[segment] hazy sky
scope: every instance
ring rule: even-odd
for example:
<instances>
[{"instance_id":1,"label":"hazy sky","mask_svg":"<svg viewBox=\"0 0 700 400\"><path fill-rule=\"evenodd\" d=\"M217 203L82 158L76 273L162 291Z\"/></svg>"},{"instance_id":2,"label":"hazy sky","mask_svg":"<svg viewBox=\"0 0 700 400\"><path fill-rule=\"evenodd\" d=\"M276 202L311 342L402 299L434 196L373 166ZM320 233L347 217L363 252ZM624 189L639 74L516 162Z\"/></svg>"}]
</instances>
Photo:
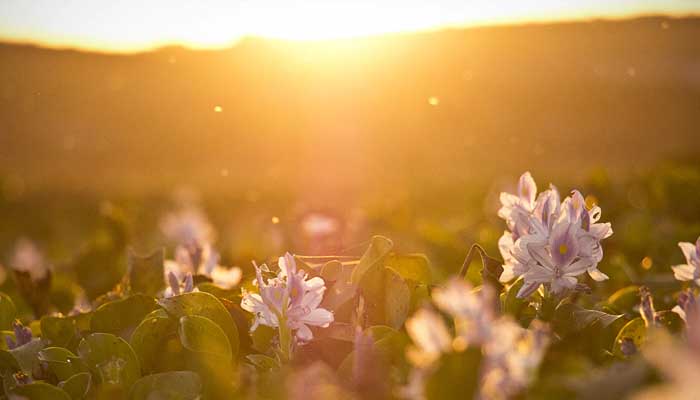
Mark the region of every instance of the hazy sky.
<instances>
[{"instance_id":1,"label":"hazy sky","mask_svg":"<svg viewBox=\"0 0 700 400\"><path fill-rule=\"evenodd\" d=\"M306 1L276 0L0 0L0 39L27 42L38 42L46 45L120 51L140 50L168 44L180 44L196 47L223 47L246 35L257 35L293 39L322 39L440 28L449 26L602 17L613 18L655 13L678 15L700 12L700 1L696 0L425 0L312 0Z\"/></svg>"}]
</instances>

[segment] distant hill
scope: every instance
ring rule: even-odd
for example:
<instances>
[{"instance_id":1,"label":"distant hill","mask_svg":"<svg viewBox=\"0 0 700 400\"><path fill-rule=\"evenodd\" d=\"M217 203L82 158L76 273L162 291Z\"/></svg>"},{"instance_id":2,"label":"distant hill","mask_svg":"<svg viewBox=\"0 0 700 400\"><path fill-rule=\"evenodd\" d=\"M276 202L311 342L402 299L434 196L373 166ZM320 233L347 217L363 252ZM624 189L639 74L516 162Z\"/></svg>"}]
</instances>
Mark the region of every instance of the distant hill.
<instances>
[{"instance_id":1,"label":"distant hill","mask_svg":"<svg viewBox=\"0 0 700 400\"><path fill-rule=\"evenodd\" d=\"M106 55L5 44L0 46L0 174L33 188L60 187L84 191L158 191L185 182L211 190L235 191L258 187L293 186L310 192L407 183L457 184L532 169L547 169L547 174L575 174L601 166L629 172L665 158L697 153L700 117L700 18L670 19L658 17L621 21L602 21L468 29L327 42L299 43L247 38L233 48L219 51L193 51L175 47L134 55Z\"/></svg>"}]
</instances>

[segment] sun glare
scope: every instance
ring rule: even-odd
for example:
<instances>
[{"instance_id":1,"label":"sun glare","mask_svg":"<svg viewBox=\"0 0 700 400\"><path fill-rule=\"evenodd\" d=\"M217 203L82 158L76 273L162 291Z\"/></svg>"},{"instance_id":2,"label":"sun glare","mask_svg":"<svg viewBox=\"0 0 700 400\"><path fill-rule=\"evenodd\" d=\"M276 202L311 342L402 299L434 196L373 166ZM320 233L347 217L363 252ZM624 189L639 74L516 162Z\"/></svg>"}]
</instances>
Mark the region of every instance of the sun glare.
<instances>
[{"instance_id":1,"label":"sun glare","mask_svg":"<svg viewBox=\"0 0 700 400\"><path fill-rule=\"evenodd\" d=\"M131 0L116 2L101 0L74 0L58 4L51 0L2 0L0 4L0 40L29 41L51 46L64 46L113 51L133 51L173 44L202 48L227 47L243 36L260 36L292 40L320 40L346 38L389 33L419 31L476 25L602 17L610 18L653 13L676 15L698 12L700 7L697 3L680 0L651 0L647 2L620 0L613 2L598 0L583 0L564 2L560 0L503 0L498 2L483 0L466 1L448 0L435 1L415 0L357 0L352 2L337 0L280 1L274 0L213 0L204 4L174 0L153 0L146 2Z\"/></svg>"}]
</instances>

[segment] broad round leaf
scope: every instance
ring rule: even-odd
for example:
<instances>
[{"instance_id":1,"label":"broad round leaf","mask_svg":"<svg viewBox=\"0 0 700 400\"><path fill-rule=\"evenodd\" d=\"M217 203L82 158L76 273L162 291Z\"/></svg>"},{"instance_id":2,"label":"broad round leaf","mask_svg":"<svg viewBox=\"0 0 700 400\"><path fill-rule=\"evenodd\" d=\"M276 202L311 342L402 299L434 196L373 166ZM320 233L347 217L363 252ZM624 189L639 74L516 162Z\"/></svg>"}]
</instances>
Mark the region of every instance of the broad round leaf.
<instances>
[{"instance_id":1,"label":"broad round leaf","mask_svg":"<svg viewBox=\"0 0 700 400\"><path fill-rule=\"evenodd\" d=\"M74 354L65 348L55 347L48 347L39 351L37 356L39 361L45 362L51 372L53 372L60 381L68 379L74 375L79 373L88 372L88 369L84 362Z\"/></svg>"},{"instance_id":2,"label":"broad round leaf","mask_svg":"<svg viewBox=\"0 0 700 400\"><path fill-rule=\"evenodd\" d=\"M6 330L11 329L11 323L15 320L17 312L16 308L14 303L9 296L4 293L0 293L0 330Z\"/></svg>"},{"instance_id":3,"label":"broad round leaf","mask_svg":"<svg viewBox=\"0 0 700 400\"><path fill-rule=\"evenodd\" d=\"M176 341L177 322L167 316L158 315L154 312L144 319L135 329L131 337L130 343L139 360L142 370L146 373L156 371L162 360L167 360L169 351L168 346L169 343L174 337Z\"/></svg>"},{"instance_id":4,"label":"broad round leaf","mask_svg":"<svg viewBox=\"0 0 700 400\"><path fill-rule=\"evenodd\" d=\"M87 372L82 372L84 373L79 373L72 376L66 380L59 383L58 386L71 396L72 400L78 400L86 398L91 386L92 380L91 374Z\"/></svg>"},{"instance_id":5,"label":"broad round leaf","mask_svg":"<svg viewBox=\"0 0 700 400\"><path fill-rule=\"evenodd\" d=\"M137 294L124 299L106 303L97 308L94 312L90 322L91 330L95 332L112 333L128 340L136 326L141 322L146 315L156 309L157 305L154 299L148 296Z\"/></svg>"},{"instance_id":6,"label":"broad round leaf","mask_svg":"<svg viewBox=\"0 0 700 400\"><path fill-rule=\"evenodd\" d=\"M36 382L25 385L17 386L11 391L11 396L18 396L21 398L25 398L33 400L71 400L71 396L65 391L60 388L43 382Z\"/></svg>"},{"instance_id":7,"label":"broad round leaf","mask_svg":"<svg viewBox=\"0 0 700 400\"><path fill-rule=\"evenodd\" d=\"M411 294L408 286L398 273L388 266L385 270L385 320L388 325L396 329L400 329L408 315L411 301Z\"/></svg>"},{"instance_id":8,"label":"broad round leaf","mask_svg":"<svg viewBox=\"0 0 700 400\"><path fill-rule=\"evenodd\" d=\"M224 306L216 297L208 293L200 292L192 292L160 300L159 303L168 313L178 318L185 316L201 316L207 318L217 324L224 332L229 340L231 351L234 357L238 354L239 346L238 332L234 321L227 309Z\"/></svg>"},{"instance_id":9,"label":"broad round leaf","mask_svg":"<svg viewBox=\"0 0 700 400\"><path fill-rule=\"evenodd\" d=\"M646 340L647 336L647 328L643 319L641 318L635 318L627 323L619 332L615 339L613 346L613 354L618 357L625 358L630 354L630 350L625 347L633 344L634 348L630 349L635 352L639 350Z\"/></svg>"},{"instance_id":10,"label":"broad round leaf","mask_svg":"<svg viewBox=\"0 0 700 400\"><path fill-rule=\"evenodd\" d=\"M131 386L140 376L140 368L137 356L127 342L117 336L106 333L93 333L82 340L78 347L78 353L92 371L93 375L99 382L113 386L118 386L127 391Z\"/></svg>"},{"instance_id":11,"label":"broad round leaf","mask_svg":"<svg viewBox=\"0 0 700 400\"><path fill-rule=\"evenodd\" d=\"M215 323L209 319L201 316L192 315L180 317L178 332L182 345L188 350L199 353L206 353L230 361L232 357L232 353L230 344L223 330Z\"/></svg>"}]
</instances>

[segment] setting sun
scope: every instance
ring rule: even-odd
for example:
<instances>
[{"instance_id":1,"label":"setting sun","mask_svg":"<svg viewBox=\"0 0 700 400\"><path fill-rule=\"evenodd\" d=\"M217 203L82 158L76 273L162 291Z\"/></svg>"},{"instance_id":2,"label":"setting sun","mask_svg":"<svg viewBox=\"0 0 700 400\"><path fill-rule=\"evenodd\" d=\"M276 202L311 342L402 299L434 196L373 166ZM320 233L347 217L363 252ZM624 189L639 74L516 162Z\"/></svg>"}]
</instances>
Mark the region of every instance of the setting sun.
<instances>
[{"instance_id":1,"label":"setting sun","mask_svg":"<svg viewBox=\"0 0 700 400\"><path fill-rule=\"evenodd\" d=\"M212 1L205 4L167 0L140 1L128 0L119 2L71 0L59 3L47 0L26 1L20 0L5 0L0 3L0 38L21 42L34 42L57 47L72 47L108 51L134 51L175 44L201 48L227 47L243 36L260 36L297 40L320 40L478 25L589 18L613 18L663 12L668 15L679 15L700 11L699 3L679 0L671 1L656 0L644 2L625 0L612 2L599 0L565 2L554 0L461 1L451 0L436 1L408 0L361 1L317 0L300 2L264 0L252 2L242 0Z\"/></svg>"},{"instance_id":2,"label":"setting sun","mask_svg":"<svg viewBox=\"0 0 700 400\"><path fill-rule=\"evenodd\" d=\"M563 399L698 400L700 371L700 125L700 0L0 0L0 400L176 400L476 400Z\"/></svg>"}]
</instances>

